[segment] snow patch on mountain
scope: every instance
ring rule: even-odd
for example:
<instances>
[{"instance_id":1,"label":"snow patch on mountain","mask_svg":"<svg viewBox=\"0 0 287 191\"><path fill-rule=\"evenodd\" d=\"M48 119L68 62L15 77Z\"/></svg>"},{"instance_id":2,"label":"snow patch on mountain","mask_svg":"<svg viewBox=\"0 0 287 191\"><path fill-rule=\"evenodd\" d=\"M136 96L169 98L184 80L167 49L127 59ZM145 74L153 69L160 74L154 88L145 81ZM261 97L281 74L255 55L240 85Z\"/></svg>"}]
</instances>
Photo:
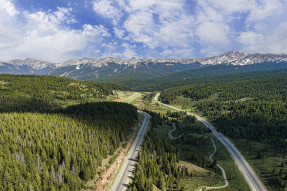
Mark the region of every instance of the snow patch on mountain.
<instances>
[{"instance_id":1,"label":"snow patch on mountain","mask_svg":"<svg viewBox=\"0 0 287 191\"><path fill-rule=\"evenodd\" d=\"M95 72L96 76L100 76L99 70L104 69L102 70L110 71L115 74L135 72L144 68L149 71L158 66L163 67L175 67L175 70L181 70L190 66L197 64L197 67L202 67L210 65L228 64L240 66L266 62L287 62L287 54L248 54L236 51L231 51L217 56L195 59L160 59L156 58L144 59L139 59L134 57L128 60L124 60L111 57L97 59L91 58L73 59L59 63L54 63L28 58L24 60L17 59L6 62L0 62L0 73L30 74L51 74L56 71L55 75L69 76L73 71L83 76L87 70L91 70L92 73ZM176 65L181 65L178 69ZM68 67L70 66L76 66L74 67Z\"/></svg>"}]
</instances>

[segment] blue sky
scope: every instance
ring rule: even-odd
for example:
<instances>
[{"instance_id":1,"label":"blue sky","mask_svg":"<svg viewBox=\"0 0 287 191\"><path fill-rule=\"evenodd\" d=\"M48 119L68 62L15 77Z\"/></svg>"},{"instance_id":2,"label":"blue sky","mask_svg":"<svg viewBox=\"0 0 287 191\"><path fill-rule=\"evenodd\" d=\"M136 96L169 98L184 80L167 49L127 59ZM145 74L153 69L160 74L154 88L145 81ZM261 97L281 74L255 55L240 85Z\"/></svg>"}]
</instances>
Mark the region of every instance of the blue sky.
<instances>
[{"instance_id":1,"label":"blue sky","mask_svg":"<svg viewBox=\"0 0 287 191\"><path fill-rule=\"evenodd\" d=\"M52 0L0 0L0 59L5 61L16 58L24 59L28 57L55 62L64 61L68 59L85 57L100 58L109 56L126 59L133 57L144 58L196 58L217 55L232 50L242 51L248 53L287 53L287 0L161 0Z\"/></svg>"}]
</instances>

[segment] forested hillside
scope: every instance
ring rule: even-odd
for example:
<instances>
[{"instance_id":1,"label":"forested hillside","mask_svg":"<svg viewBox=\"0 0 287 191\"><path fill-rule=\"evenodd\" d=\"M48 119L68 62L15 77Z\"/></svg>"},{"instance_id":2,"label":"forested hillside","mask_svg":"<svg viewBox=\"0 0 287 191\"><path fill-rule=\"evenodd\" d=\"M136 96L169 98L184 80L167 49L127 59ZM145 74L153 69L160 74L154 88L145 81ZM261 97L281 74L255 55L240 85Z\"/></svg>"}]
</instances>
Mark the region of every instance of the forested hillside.
<instances>
[{"instance_id":1,"label":"forested hillside","mask_svg":"<svg viewBox=\"0 0 287 191\"><path fill-rule=\"evenodd\" d=\"M232 139L237 147L242 151L256 170L270 190L286 190L287 186L286 166L287 144L287 75L276 77L268 77L259 79L225 82L218 82L185 86L164 90L160 97L161 101L169 104L182 105L190 111L199 113L211 120L218 131Z\"/></svg>"},{"instance_id":2,"label":"forested hillside","mask_svg":"<svg viewBox=\"0 0 287 191\"><path fill-rule=\"evenodd\" d=\"M278 70L257 71L253 72L245 72L234 74L229 74L214 76L210 76L198 78L186 79L182 80L178 80L163 82L159 82L155 79L153 83L154 84L148 84L148 80L146 85L141 85L138 83L140 85L135 86L136 87L130 86L130 87L136 89L134 90L151 92L154 91L161 91L170 88L184 86L186 85L199 84L205 83L220 82L240 81L252 79L257 79L269 77L286 76L287 74L287 69L282 69Z\"/></svg>"},{"instance_id":3,"label":"forested hillside","mask_svg":"<svg viewBox=\"0 0 287 191\"><path fill-rule=\"evenodd\" d=\"M279 138L283 140L286 139L287 131L286 121L287 111L287 76L276 77L241 81L223 82L184 86L165 90L160 96L160 100L169 104L173 103L177 100L178 96L182 96L188 98L192 101L197 101L195 107L204 115L212 119L214 119L218 129L224 134L230 137L240 138L248 138L258 140ZM280 148L285 149L287 145L285 141L284 146ZM216 99L209 99L212 95ZM281 141L272 142L277 144Z\"/></svg>"},{"instance_id":4,"label":"forested hillside","mask_svg":"<svg viewBox=\"0 0 287 191\"><path fill-rule=\"evenodd\" d=\"M64 77L44 76L13 75L8 75L0 74L0 111L50 111L63 105L68 105L69 100L75 103L83 103L89 101L96 101L99 99L104 99L108 96L113 94L113 90L127 90L127 88L120 85L93 82L83 81L78 81L70 79Z\"/></svg>"},{"instance_id":5,"label":"forested hillside","mask_svg":"<svg viewBox=\"0 0 287 191\"><path fill-rule=\"evenodd\" d=\"M168 112L162 115L154 112L149 112L151 116L151 125L146 136L141 150L137 159L136 167L134 171L134 178L129 187L130 191L161 190L197 190L200 186L218 184L221 178L220 172L216 166L216 162L213 162L207 159L212 149L212 143L209 137L209 131L205 128L197 125L195 117L188 116L183 112ZM176 123L177 130L170 133L170 131ZM231 180L232 187L235 188L236 180ZM244 188L244 182L240 188ZM174 138L169 137L174 135Z\"/></svg>"},{"instance_id":6,"label":"forested hillside","mask_svg":"<svg viewBox=\"0 0 287 191\"><path fill-rule=\"evenodd\" d=\"M95 177L96 173L98 173L97 168L101 165L101 161L116 150L131 130L133 123L137 117L136 108L130 105L121 103L111 103L99 103L80 105L66 108L63 114L59 113L55 114L23 113L0 113L0 120L1 129L0 134L0 180L1 178L0 190L72 190L79 191L86 181Z\"/></svg>"},{"instance_id":7,"label":"forested hillside","mask_svg":"<svg viewBox=\"0 0 287 191\"><path fill-rule=\"evenodd\" d=\"M167 137L163 137L159 135L154 131L157 127L162 125L164 121L160 115L156 113L151 113L151 129L149 130L144 142L142 149L138 156L137 163L134 173L134 180L131 185L129 190L133 191L156 190L154 187L156 187L161 190L183 190L180 181L181 179L191 177L191 175L188 171L186 167L180 166L178 165L179 159L179 154L178 150L172 142Z\"/></svg>"},{"instance_id":8,"label":"forested hillside","mask_svg":"<svg viewBox=\"0 0 287 191\"><path fill-rule=\"evenodd\" d=\"M253 75L255 76L272 73L277 72L284 70L286 73L287 63L285 62L281 62L277 63L271 62L266 62L264 63L240 66L224 64L221 65L207 66L200 68L183 71L176 71L167 75L163 75L158 77L149 75L146 73L141 73L137 72L132 74L118 75L109 76L105 78L100 78L95 81L110 82L114 82L119 84L123 84L135 90L140 91L154 91L163 90L172 87L180 86L189 84L195 81L208 81L208 79L222 79L222 75L228 75L232 78L231 74L235 74L235 76L245 76L245 74L249 76Z\"/></svg>"},{"instance_id":9,"label":"forested hillside","mask_svg":"<svg viewBox=\"0 0 287 191\"><path fill-rule=\"evenodd\" d=\"M0 75L0 186L0 191L22 190L73 190L77 191L84 187L87 181L101 175L102 171L98 170L102 165L102 161L109 156L112 156L122 143L126 142L128 137L133 130L134 123L137 118L137 108L128 104L112 102L92 102L95 101L104 101L107 96L114 94L114 90L126 90L126 88L121 86L101 83L77 81L62 77L44 76L30 76Z\"/></svg>"}]
</instances>

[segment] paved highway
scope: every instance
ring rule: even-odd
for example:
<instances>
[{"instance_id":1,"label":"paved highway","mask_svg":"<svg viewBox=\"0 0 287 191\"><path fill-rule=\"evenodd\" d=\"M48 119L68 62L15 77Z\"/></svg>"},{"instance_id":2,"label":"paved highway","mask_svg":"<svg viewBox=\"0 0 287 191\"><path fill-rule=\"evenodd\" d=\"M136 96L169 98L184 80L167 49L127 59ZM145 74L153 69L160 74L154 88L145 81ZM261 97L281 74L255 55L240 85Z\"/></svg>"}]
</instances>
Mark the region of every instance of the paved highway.
<instances>
[{"instance_id":1,"label":"paved highway","mask_svg":"<svg viewBox=\"0 0 287 191\"><path fill-rule=\"evenodd\" d=\"M215 129L212 125L202 118L200 116L187 112L188 115L194 115L200 121L208 128L210 129L215 136L227 149L235 161L239 169L242 173L244 177L249 185L252 191L267 191L267 190L264 185L259 178L255 173L241 154L235 147L231 142ZM158 98L160 94L158 93L155 97L155 101L159 103L175 110L180 111L184 111L182 110L177 108L160 102L158 100Z\"/></svg>"},{"instance_id":2,"label":"paved highway","mask_svg":"<svg viewBox=\"0 0 287 191\"><path fill-rule=\"evenodd\" d=\"M138 111L143 114L144 114L145 118L143 123L139 131L135 140L131 146L129 151L127 155L124 160L123 164L111 188L112 191L121 191L126 190L130 180L134 166L134 162L138 154L139 149L140 151L140 146L143 140L143 138L145 134L146 128L147 128L150 116L146 113L141 111Z\"/></svg>"}]
</instances>

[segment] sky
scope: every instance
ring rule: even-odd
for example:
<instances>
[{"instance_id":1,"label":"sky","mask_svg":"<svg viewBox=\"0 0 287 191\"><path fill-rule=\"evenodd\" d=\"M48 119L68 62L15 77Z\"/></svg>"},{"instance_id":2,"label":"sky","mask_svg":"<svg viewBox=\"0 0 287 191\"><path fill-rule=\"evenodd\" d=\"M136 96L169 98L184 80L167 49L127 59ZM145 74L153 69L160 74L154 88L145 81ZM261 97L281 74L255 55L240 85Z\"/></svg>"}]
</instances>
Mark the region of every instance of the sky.
<instances>
[{"instance_id":1,"label":"sky","mask_svg":"<svg viewBox=\"0 0 287 191\"><path fill-rule=\"evenodd\" d=\"M0 60L5 61L18 58L20 59L31 58L54 62L64 61L70 59L88 57L94 58L113 57L125 59L135 58L197 58L218 55L231 50L241 51L247 53L287 53L287 0L80 0L0 0Z\"/></svg>"}]
</instances>

